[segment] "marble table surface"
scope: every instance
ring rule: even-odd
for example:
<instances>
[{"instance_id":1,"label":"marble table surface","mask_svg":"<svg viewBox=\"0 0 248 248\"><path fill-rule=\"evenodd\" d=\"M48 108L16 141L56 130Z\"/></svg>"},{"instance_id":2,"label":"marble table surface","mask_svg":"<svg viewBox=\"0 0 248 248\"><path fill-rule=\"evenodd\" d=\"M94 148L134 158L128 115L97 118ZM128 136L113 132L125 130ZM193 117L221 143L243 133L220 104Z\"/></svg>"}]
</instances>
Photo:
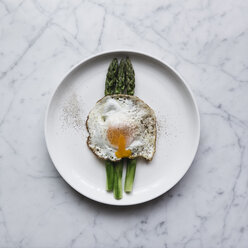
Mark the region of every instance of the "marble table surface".
<instances>
[{"instance_id":1,"label":"marble table surface","mask_svg":"<svg viewBox=\"0 0 248 248\"><path fill-rule=\"evenodd\" d=\"M248 2L244 0L228 1L203 0L148 1L121 1L87 0L83 1L55 0L38 1L20 0L0 0L0 194L0 247L109 247L220 248L246 248L248 244L248 110ZM156 200L140 205L128 207L116 207L99 204L80 195L68 186L55 169L49 157L44 140L44 117L48 101L63 75L74 65L83 59L99 52L118 48L138 50L152 54L169 63L185 77L194 93L200 110L201 120L201 140L196 157L190 169L183 179L171 190Z\"/></svg>"}]
</instances>

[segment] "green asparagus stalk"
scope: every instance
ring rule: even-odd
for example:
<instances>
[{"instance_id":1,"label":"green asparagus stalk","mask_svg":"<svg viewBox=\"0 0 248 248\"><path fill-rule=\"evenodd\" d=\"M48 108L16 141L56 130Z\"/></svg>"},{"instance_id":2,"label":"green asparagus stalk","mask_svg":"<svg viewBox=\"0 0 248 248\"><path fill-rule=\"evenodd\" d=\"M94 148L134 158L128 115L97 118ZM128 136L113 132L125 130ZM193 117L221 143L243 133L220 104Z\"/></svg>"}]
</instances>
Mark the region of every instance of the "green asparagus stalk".
<instances>
[{"instance_id":1,"label":"green asparagus stalk","mask_svg":"<svg viewBox=\"0 0 248 248\"><path fill-rule=\"evenodd\" d=\"M108 70L105 83L105 95L110 95L115 93L115 89L117 80L118 64L118 62L117 58L114 58L110 64ZM107 191L111 191L113 190L114 182L114 163L110 161L106 161L105 163L106 173L106 189Z\"/></svg>"},{"instance_id":2,"label":"green asparagus stalk","mask_svg":"<svg viewBox=\"0 0 248 248\"><path fill-rule=\"evenodd\" d=\"M114 181L114 197L117 199L121 199L122 197L122 181L123 163L125 161L121 160L115 164ZM115 94L121 94L125 93L126 84L125 83L125 75L126 61L123 59L121 59L118 69L118 73L115 91Z\"/></svg>"},{"instance_id":3,"label":"green asparagus stalk","mask_svg":"<svg viewBox=\"0 0 248 248\"><path fill-rule=\"evenodd\" d=\"M132 192L134 180L135 176L136 168L136 164L137 160L135 159L127 159L127 167L125 181L124 189L126 193ZM127 94L130 95L134 95L135 83L135 75L133 67L131 62L129 58L127 58L126 61L126 78Z\"/></svg>"},{"instance_id":4,"label":"green asparagus stalk","mask_svg":"<svg viewBox=\"0 0 248 248\"><path fill-rule=\"evenodd\" d=\"M125 82L125 75L126 61L123 59L121 59L118 69L118 73L116 85L115 90L115 94L124 94L125 92L126 85Z\"/></svg>"},{"instance_id":5,"label":"green asparagus stalk","mask_svg":"<svg viewBox=\"0 0 248 248\"><path fill-rule=\"evenodd\" d=\"M126 58L126 81L127 91L127 95L134 95L135 83L135 73L131 62L129 58Z\"/></svg>"},{"instance_id":6,"label":"green asparagus stalk","mask_svg":"<svg viewBox=\"0 0 248 248\"><path fill-rule=\"evenodd\" d=\"M110 64L108 70L105 83L105 95L109 95L114 94L116 84L117 80L118 65L118 61L117 58L114 58Z\"/></svg>"},{"instance_id":7,"label":"green asparagus stalk","mask_svg":"<svg viewBox=\"0 0 248 248\"><path fill-rule=\"evenodd\" d=\"M117 161L115 165L114 180L114 186L113 191L115 199L120 200L118 199L122 199L122 181L123 165L123 160L122 160L118 162Z\"/></svg>"},{"instance_id":8,"label":"green asparagus stalk","mask_svg":"<svg viewBox=\"0 0 248 248\"><path fill-rule=\"evenodd\" d=\"M106 175L106 189L107 191L111 191L113 190L114 182L114 163L112 161L108 160L105 161Z\"/></svg>"},{"instance_id":9,"label":"green asparagus stalk","mask_svg":"<svg viewBox=\"0 0 248 248\"><path fill-rule=\"evenodd\" d=\"M135 177L136 165L137 160L135 159L127 159L127 168L126 173L125 184L124 189L126 193L128 193L132 191L133 187L134 177Z\"/></svg>"}]
</instances>

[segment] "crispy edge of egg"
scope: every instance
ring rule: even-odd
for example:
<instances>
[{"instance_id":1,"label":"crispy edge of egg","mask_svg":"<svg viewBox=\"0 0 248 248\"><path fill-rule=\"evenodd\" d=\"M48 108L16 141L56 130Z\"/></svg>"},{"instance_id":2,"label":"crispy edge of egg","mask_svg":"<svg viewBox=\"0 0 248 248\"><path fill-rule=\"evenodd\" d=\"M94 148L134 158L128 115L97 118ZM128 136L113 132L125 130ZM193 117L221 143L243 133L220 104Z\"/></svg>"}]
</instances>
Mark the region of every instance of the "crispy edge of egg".
<instances>
[{"instance_id":1,"label":"crispy edge of egg","mask_svg":"<svg viewBox=\"0 0 248 248\"><path fill-rule=\"evenodd\" d=\"M155 113L153 109L146 103L138 97L137 96L122 94L115 94L111 95L108 95L103 97L97 101L95 105L99 102L103 100L105 98L110 98L115 99L122 98L131 99L136 102L142 102L144 105L145 109L147 109L151 112L151 116L154 118L155 126L154 130L155 134L154 133L155 137L153 145L154 149L154 150L151 157L149 158L142 155L133 156L127 157L130 159L140 158L144 158L145 160L150 161L152 160L156 151L157 132L157 121ZM89 113L85 122L87 131L89 135L86 142L88 147L95 155L97 158L107 161L105 160L110 160L113 162L117 162L124 158L117 158L113 160L113 159L101 157L102 156L97 155L94 148L90 146L90 133L88 125L88 122L91 111L93 110L95 106L94 106Z\"/></svg>"}]
</instances>

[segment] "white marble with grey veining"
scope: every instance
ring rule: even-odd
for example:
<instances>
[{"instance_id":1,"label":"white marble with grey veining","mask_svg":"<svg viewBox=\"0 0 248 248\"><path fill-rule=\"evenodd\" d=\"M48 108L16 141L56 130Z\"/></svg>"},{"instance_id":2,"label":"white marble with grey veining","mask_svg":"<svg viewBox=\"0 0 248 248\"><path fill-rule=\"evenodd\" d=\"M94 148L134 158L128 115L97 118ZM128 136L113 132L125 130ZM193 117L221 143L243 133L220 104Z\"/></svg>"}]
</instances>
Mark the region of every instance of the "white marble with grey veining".
<instances>
[{"instance_id":1,"label":"white marble with grey veining","mask_svg":"<svg viewBox=\"0 0 248 248\"><path fill-rule=\"evenodd\" d=\"M248 102L248 2L244 0L231 1L205 0L200 1L192 0L121 1L87 0L83 1L55 0L40 1L36 0L0 0L0 247L6 248L19 247L27 248L40 247L102 247L226 248L244 248L248 247ZM136 49L150 53L164 60L173 66L185 77L196 96L201 116L201 141L195 161L186 175L170 192L155 200L142 205L120 208L98 204L78 194L65 183L53 166L46 149L43 132L44 115L48 100L63 75L74 65L84 58L99 52L119 48Z\"/></svg>"}]
</instances>

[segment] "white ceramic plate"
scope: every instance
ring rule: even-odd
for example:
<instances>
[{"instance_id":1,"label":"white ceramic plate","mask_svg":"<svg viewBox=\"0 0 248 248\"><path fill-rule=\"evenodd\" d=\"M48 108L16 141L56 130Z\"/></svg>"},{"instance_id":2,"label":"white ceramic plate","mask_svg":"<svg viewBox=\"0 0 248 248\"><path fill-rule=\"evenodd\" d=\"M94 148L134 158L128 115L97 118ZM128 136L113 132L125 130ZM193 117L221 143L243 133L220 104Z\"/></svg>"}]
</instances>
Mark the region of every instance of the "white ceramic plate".
<instances>
[{"instance_id":1,"label":"white ceramic plate","mask_svg":"<svg viewBox=\"0 0 248 248\"><path fill-rule=\"evenodd\" d=\"M199 113L192 93L181 76L165 63L146 54L130 51L115 51L99 54L83 61L74 67L63 79L54 93L48 108L45 124L45 137L49 153L55 166L66 182L83 195L98 202L114 205L131 205L145 202L161 195L174 186L184 175L189 168L194 158L199 143L200 129ZM148 163L142 160L138 160L133 191L130 195L123 192L123 199L115 200L112 193L106 192L105 187L106 179L104 162L97 159L95 155L87 148L86 141L88 135L85 126L85 121L89 112L98 100L104 96L104 87L106 74L109 64L114 57L120 58L129 56L133 64L136 77L135 95L145 101L156 112L158 128L156 153L152 161ZM125 168L123 174L123 183L125 178Z\"/></svg>"}]
</instances>

